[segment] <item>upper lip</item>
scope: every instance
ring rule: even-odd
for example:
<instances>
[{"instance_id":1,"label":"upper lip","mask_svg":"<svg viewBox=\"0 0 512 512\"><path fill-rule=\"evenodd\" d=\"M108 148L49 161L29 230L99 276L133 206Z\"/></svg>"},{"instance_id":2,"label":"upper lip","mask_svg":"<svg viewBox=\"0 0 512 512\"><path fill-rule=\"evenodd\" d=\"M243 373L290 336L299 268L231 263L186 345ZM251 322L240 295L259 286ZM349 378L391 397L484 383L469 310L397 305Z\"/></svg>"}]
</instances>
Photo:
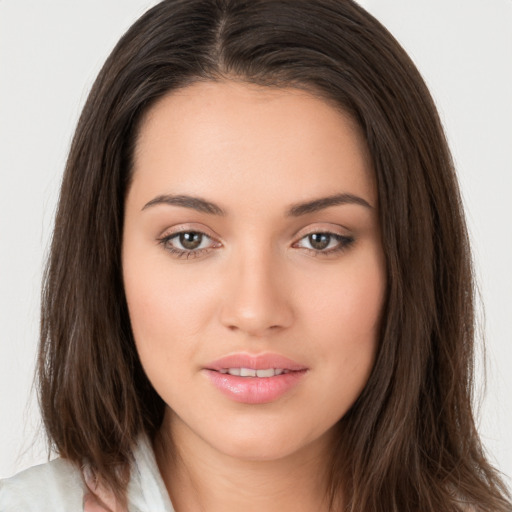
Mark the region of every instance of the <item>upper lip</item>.
<instances>
[{"instance_id":1,"label":"upper lip","mask_svg":"<svg viewBox=\"0 0 512 512\"><path fill-rule=\"evenodd\" d=\"M205 369L218 371L222 369L233 368L245 368L257 370L270 369L270 368L297 371L307 370L307 367L279 354L269 353L254 355L246 353L237 353L231 355L225 356L212 362L205 366Z\"/></svg>"}]
</instances>

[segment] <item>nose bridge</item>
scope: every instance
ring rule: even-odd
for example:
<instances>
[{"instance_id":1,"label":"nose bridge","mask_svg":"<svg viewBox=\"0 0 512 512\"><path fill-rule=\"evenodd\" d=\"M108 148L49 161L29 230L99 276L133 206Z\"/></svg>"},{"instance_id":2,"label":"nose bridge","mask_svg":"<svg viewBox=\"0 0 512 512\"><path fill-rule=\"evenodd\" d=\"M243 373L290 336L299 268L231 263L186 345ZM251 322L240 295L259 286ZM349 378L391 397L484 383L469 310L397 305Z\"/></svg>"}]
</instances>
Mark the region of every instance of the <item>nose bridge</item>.
<instances>
[{"instance_id":1,"label":"nose bridge","mask_svg":"<svg viewBox=\"0 0 512 512\"><path fill-rule=\"evenodd\" d=\"M229 263L229 281L222 305L221 320L226 327L235 330L239 330L254 336L265 335L268 331L289 326L292 320L292 309L284 285L285 277L279 255L271 249L270 244L259 245L252 242L240 247L234 251Z\"/></svg>"}]
</instances>

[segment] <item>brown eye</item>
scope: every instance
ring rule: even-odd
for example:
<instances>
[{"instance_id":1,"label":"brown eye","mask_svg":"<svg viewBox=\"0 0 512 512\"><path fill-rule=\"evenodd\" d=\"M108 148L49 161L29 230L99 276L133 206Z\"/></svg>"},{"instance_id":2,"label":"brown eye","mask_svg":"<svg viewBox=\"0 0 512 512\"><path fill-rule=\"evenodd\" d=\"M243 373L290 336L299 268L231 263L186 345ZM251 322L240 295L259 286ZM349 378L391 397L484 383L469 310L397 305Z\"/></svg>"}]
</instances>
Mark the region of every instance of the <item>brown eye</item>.
<instances>
[{"instance_id":1,"label":"brown eye","mask_svg":"<svg viewBox=\"0 0 512 512\"><path fill-rule=\"evenodd\" d=\"M308 239L310 244L313 249L318 250L322 250L326 249L329 245L331 240L331 235L324 233L316 233L308 235Z\"/></svg>"},{"instance_id":2,"label":"brown eye","mask_svg":"<svg viewBox=\"0 0 512 512\"><path fill-rule=\"evenodd\" d=\"M200 247L203 239L203 234L198 232L184 232L179 234L179 242L185 250L194 250Z\"/></svg>"},{"instance_id":3,"label":"brown eye","mask_svg":"<svg viewBox=\"0 0 512 512\"><path fill-rule=\"evenodd\" d=\"M354 238L350 236L344 236L336 233L324 232L316 232L305 236L296 243L295 247L303 248L323 255L333 254L341 251L351 246L354 241Z\"/></svg>"},{"instance_id":4,"label":"brown eye","mask_svg":"<svg viewBox=\"0 0 512 512\"><path fill-rule=\"evenodd\" d=\"M161 245L167 250L176 255L180 256L185 255L188 257L195 257L210 250L221 246L221 244L202 232L194 231L182 231L159 239Z\"/></svg>"}]
</instances>

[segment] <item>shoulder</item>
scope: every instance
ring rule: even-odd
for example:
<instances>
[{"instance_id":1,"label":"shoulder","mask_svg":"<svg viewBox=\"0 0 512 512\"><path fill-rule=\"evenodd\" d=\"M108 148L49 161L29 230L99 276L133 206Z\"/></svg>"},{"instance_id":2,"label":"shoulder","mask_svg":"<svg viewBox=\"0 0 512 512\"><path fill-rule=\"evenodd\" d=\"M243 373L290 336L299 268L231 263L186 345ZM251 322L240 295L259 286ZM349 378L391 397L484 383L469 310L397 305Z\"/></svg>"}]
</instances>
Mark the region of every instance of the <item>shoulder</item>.
<instances>
[{"instance_id":1,"label":"shoulder","mask_svg":"<svg viewBox=\"0 0 512 512\"><path fill-rule=\"evenodd\" d=\"M78 512L83 510L84 485L80 469L68 461L60 458L47 463L30 468L8 479L0 480L0 512L61 512Z\"/></svg>"}]
</instances>

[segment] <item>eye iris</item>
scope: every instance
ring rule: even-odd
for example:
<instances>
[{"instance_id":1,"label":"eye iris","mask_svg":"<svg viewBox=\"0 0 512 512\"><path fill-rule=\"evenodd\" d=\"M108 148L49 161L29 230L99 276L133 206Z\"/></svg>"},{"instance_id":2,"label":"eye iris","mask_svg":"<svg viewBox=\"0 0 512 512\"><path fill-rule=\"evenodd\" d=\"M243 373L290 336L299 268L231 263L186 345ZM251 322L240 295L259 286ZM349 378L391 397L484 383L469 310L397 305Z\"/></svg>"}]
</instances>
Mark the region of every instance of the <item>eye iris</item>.
<instances>
[{"instance_id":1,"label":"eye iris","mask_svg":"<svg viewBox=\"0 0 512 512\"><path fill-rule=\"evenodd\" d=\"M322 250L328 247L332 237L328 234L322 233L316 233L314 234L308 235L309 241L312 247L317 250Z\"/></svg>"},{"instance_id":2,"label":"eye iris","mask_svg":"<svg viewBox=\"0 0 512 512\"><path fill-rule=\"evenodd\" d=\"M195 232L187 232L179 234L179 238L180 243L186 250L192 250L196 249L201 245L202 239L202 234Z\"/></svg>"}]
</instances>

